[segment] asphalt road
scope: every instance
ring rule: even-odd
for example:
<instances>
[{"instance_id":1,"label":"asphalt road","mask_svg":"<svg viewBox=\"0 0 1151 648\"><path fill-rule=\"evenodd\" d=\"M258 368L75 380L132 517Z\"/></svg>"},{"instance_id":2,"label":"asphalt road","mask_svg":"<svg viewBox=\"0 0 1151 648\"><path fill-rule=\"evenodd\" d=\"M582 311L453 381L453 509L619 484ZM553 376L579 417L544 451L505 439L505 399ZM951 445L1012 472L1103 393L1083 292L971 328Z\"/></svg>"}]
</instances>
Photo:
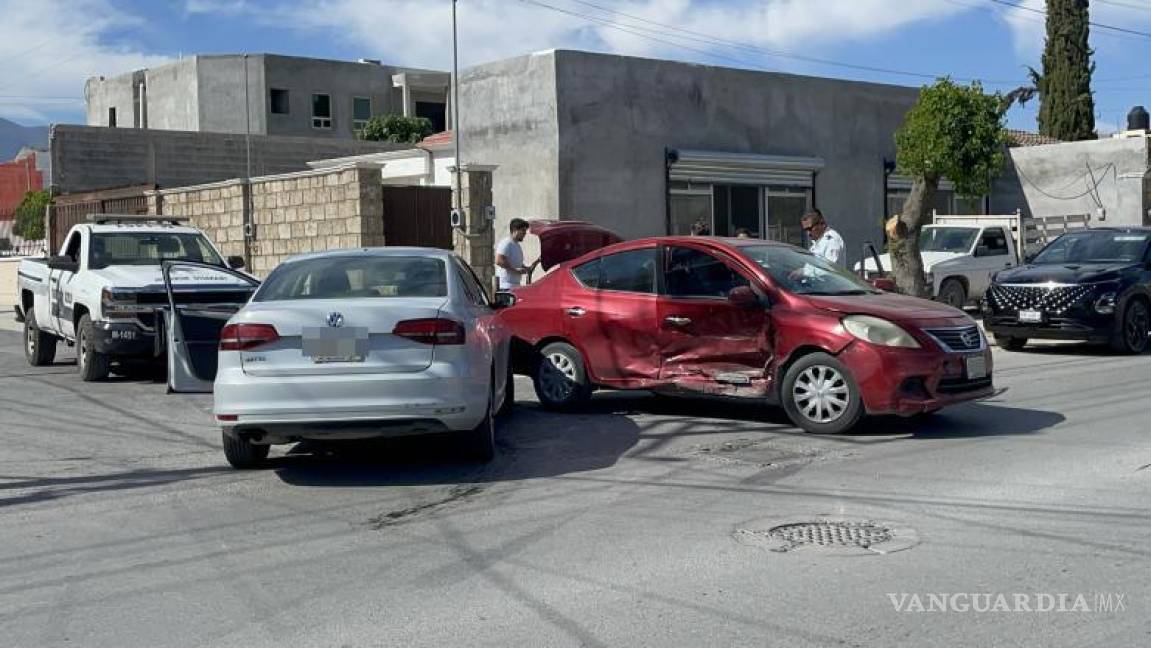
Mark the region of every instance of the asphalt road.
<instances>
[{"instance_id":1,"label":"asphalt road","mask_svg":"<svg viewBox=\"0 0 1151 648\"><path fill-rule=\"evenodd\" d=\"M355 448L334 457L285 447L267 471L237 472L226 467L206 397L166 395L163 384L141 379L82 385L66 353L56 367L35 369L25 365L17 334L0 331L0 645L7 646L548 646L1143 646L1151 644L1151 499L1151 426L1148 409L1151 357L1124 358L1066 346L1019 354L997 353L997 383L1011 389L993 402L960 406L925 421L877 420L855 434L833 437L805 436L772 409L601 393L586 413L546 414L526 398L531 389L520 381L521 402L502 432L500 458L486 467L457 462L443 439ZM768 547L763 532L782 523L870 520L895 534L884 551ZM959 594L1022 596L1038 609L1046 596L1070 595L1061 611L965 611ZM927 606L929 594L947 594L947 611L914 611L914 594Z\"/></svg>"}]
</instances>

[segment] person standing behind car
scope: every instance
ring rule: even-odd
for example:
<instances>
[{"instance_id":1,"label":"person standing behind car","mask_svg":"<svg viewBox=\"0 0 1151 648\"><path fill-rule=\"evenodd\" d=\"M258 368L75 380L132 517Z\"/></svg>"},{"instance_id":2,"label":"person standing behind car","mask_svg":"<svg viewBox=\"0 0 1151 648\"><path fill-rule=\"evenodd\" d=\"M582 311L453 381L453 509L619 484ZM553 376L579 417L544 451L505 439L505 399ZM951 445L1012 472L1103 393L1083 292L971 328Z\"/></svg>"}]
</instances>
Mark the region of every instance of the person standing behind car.
<instances>
[{"instance_id":1,"label":"person standing behind car","mask_svg":"<svg viewBox=\"0 0 1151 648\"><path fill-rule=\"evenodd\" d=\"M524 266L523 252L521 244L530 228L528 222L519 218L513 218L509 226L509 235L498 242L495 248L495 266L500 290L507 290L521 285L523 275L528 274L529 268Z\"/></svg>"},{"instance_id":2,"label":"person standing behind car","mask_svg":"<svg viewBox=\"0 0 1151 648\"><path fill-rule=\"evenodd\" d=\"M844 240L836 231L830 228L820 210L814 209L801 218L801 226L811 242L810 251L817 256L838 265L842 265L844 260Z\"/></svg>"}]
</instances>

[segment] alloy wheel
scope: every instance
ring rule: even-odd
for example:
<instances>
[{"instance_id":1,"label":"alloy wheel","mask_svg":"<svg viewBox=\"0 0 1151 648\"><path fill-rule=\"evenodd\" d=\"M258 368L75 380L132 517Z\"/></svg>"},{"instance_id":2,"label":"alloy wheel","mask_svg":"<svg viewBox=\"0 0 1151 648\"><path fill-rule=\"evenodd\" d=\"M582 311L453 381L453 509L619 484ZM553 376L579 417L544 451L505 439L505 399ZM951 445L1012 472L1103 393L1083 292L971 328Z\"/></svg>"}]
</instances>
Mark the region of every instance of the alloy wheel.
<instances>
[{"instance_id":1,"label":"alloy wheel","mask_svg":"<svg viewBox=\"0 0 1151 648\"><path fill-rule=\"evenodd\" d=\"M1141 351L1146 346L1149 328L1149 318L1147 306L1140 301L1134 301L1128 308L1124 323L1124 331L1129 349L1133 351Z\"/></svg>"},{"instance_id":2,"label":"alloy wheel","mask_svg":"<svg viewBox=\"0 0 1151 648\"><path fill-rule=\"evenodd\" d=\"M806 369L796 378L792 391L792 396L799 412L807 419L822 424L830 423L842 417L850 403L850 394L846 379L840 372L830 366L816 365Z\"/></svg>"},{"instance_id":3,"label":"alloy wheel","mask_svg":"<svg viewBox=\"0 0 1151 648\"><path fill-rule=\"evenodd\" d=\"M548 398L553 402L563 402L569 399L576 388L577 376L575 363L567 355L560 353L552 353L546 357L547 361L542 368L540 379L541 385Z\"/></svg>"},{"instance_id":4,"label":"alloy wheel","mask_svg":"<svg viewBox=\"0 0 1151 648\"><path fill-rule=\"evenodd\" d=\"M77 360L78 368L83 371L87 357L88 343L87 336L82 329L77 336Z\"/></svg>"}]
</instances>

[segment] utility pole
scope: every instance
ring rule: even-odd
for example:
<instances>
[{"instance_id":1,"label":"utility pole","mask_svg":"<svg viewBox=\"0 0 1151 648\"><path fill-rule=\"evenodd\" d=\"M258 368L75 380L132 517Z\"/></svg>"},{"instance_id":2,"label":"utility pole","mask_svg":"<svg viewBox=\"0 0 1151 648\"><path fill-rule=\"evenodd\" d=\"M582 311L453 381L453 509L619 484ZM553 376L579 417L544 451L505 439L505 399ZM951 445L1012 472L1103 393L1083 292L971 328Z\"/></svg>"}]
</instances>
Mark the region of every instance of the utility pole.
<instances>
[{"instance_id":1,"label":"utility pole","mask_svg":"<svg viewBox=\"0 0 1151 648\"><path fill-rule=\"evenodd\" d=\"M452 70L452 111L455 166L455 187L456 203L455 207L463 216L462 181L461 132L459 118L459 80L458 57L457 6L457 0L452 0L452 55L453 59Z\"/></svg>"},{"instance_id":2,"label":"utility pole","mask_svg":"<svg viewBox=\"0 0 1151 648\"><path fill-rule=\"evenodd\" d=\"M243 254L246 268L251 268L253 263L252 254L252 241L254 237L252 189L251 184L252 171L251 160L251 140L249 70L249 56L246 52L243 56L244 74L244 91L246 170L244 182L241 187L243 204Z\"/></svg>"}]
</instances>

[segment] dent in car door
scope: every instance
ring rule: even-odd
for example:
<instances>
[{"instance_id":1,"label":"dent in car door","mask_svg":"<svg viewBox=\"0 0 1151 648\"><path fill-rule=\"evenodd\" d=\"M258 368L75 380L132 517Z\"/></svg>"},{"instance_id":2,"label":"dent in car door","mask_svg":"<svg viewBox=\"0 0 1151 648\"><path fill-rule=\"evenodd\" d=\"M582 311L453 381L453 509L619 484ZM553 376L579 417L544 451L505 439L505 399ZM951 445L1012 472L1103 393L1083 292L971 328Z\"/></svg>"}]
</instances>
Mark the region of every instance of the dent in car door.
<instances>
[{"instance_id":1,"label":"dent in car door","mask_svg":"<svg viewBox=\"0 0 1151 648\"><path fill-rule=\"evenodd\" d=\"M583 350L590 372L595 379L604 383L636 387L658 377L658 327L656 323L656 292L657 248L653 246L597 257L572 269L576 280L569 283L560 300L565 335Z\"/></svg>"},{"instance_id":2,"label":"dent in car door","mask_svg":"<svg viewBox=\"0 0 1151 648\"><path fill-rule=\"evenodd\" d=\"M767 392L767 366L772 356L769 333L770 317L763 302L735 303L729 298L733 290L754 291L751 281L721 258L704 251L688 247L670 246L665 251L663 291L658 301L658 316L660 328L660 380L679 387L703 392L740 396L764 396Z\"/></svg>"}]
</instances>

